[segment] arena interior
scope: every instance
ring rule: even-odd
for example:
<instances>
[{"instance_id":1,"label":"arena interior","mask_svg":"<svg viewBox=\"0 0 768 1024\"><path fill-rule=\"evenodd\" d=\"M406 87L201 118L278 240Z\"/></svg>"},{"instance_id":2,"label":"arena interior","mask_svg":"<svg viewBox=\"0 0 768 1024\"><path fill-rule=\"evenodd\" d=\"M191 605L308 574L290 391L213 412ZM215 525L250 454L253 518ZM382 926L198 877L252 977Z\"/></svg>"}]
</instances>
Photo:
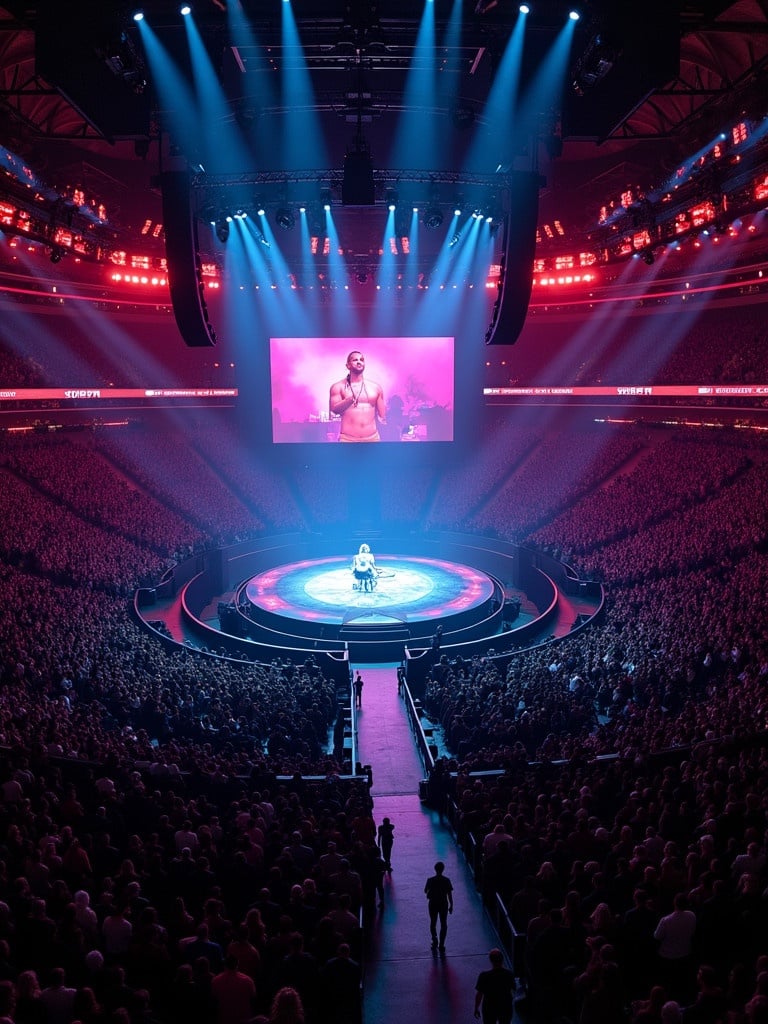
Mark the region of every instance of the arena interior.
<instances>
[{"instance_id":1,"label":"arena interior","mask_svg":"<svg viewBox=\"0 0 768 1024\"><path fill-rule=\"evenodd\" d=\"M397 1019L505 1024L761 1024L768 1020L768 107L767 0L591 0L572 8L560 1L220 0L173 1L4 0L0 19L0 1024L387 1024ZM438 861L453 885L450 903L424 899Z\"/></svg>"}]
</instances>

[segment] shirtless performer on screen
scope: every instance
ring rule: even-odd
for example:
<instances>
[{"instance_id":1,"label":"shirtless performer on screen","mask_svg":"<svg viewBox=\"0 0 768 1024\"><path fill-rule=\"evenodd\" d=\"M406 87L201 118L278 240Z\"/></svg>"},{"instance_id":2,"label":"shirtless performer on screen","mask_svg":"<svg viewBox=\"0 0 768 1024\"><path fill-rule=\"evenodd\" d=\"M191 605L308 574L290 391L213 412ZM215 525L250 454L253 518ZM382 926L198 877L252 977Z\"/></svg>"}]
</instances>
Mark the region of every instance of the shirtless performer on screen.
<instances>
[{"instance_id":1,"label":"shirtless performer on screen","mask_svg":"<svg viewBox=\"0 0 768 1024\"><path fill-rule=\"evenodd\" d=\"M365 357L360 351L354 350L347 356L346 365L348 372L345 377L331 386L329 400L329 413L341 416L339 442L375 442L380 440L378 424L386 425L386 408L382 386L364 377Z\"/></svg>"}]
</instances>

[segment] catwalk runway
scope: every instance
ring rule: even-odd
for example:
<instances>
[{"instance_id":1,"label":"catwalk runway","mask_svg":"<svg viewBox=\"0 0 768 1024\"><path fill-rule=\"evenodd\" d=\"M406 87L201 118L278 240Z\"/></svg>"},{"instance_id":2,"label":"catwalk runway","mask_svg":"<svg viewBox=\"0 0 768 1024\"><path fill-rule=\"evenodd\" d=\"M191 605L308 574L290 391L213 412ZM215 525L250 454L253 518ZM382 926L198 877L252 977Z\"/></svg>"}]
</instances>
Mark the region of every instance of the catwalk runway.
<instances>
[{"instance_id":1,"label":"catwalk runway","mask_svg":"<svg viewBox=\"0 0 768 1024\"><path fill-rule=\"evenodd\" d=\"M484 606L493 598L494 581L483 572L465 565L430 558L406 557L375 553L378 572L374 589L369 592L355 589L350 558L328 558L301 561L275 567L250 578L245 587L245 595L254 609L289 619L340 625L363 618L368 626L405 618L411 623L459 615Z\"/></svg>"}]
</instances>

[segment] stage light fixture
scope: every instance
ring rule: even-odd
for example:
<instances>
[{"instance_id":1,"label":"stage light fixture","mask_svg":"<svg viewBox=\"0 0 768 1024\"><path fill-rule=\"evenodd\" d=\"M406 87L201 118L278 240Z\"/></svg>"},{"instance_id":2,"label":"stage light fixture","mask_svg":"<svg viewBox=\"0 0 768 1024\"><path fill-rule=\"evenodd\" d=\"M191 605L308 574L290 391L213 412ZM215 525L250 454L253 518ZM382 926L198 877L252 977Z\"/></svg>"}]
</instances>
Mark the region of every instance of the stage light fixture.
<instances>
[{"instance_id":1,"label":"stage light fixture","mask_svg":"<svg viewBox=\"0 0 768 1024\"><path fill-rule=\"evenodd\" d=\"M393 212L396 208L398 199L398 194L396 190L390 189L385 193L385 201L389 211Z\"/></svg>"},{"instance_id":2,"label":"stage light fixture","mask_svg":"<svg viewBox=\"0 0 768 1024\"><path fill-rule=\"evenodd\" d=\"M52 264L58 264L61 260L64 254L62 250L58 248L54 248L51 253L49 258Z\"/></svg>"},{"instance_id":3,"label":"stage light fixture","mask_svg":"<svg viewBox=\"0 0 768 1024\"><path fill-rule=\"evenodd\" d=\"M653 265L655 261L654 253L650 250L646 250L646 251L642 253L642 259L645 264L649 266Z\"/></svg>"},{"instance_id":4,"label":"stage light fixture","mask_svg":"<svg viewBox=\"0 0 768 1024\"><path fill-rule=\"evenodd\" d=\"M520 4L519 8L519 12L522 14L526 14L530 13L530 9L529 5L525 4Z\"/></svg>"},{"instance_id":5,"label":"stage light fixture","mask_svg":"<svg viewBox=\"0 0 768 1024\"><path fill-rule=\"evenodd\" d=\"M331 190L326 188L321 190L320 197L320 201L322 206L325 211L330 211L331 207L332 199L332 195Z\"/></svg>"},{"instance_id":6,"label":"stage light fixture","mask_svg":"<svg viewBox=\"0 0 768 1024\"><path fill-rule=\"evenodd\" d=\"M569 19L574 22L580 20L580 16L579 12L575 10L571 10L569 13Z\"/></svg>"},{"instance_id":7,"label":"stage light fixture","mask_svg":"<svg viewBox=\"0 0 768 1024\"><path fill-rule=\"evenodd\" d=\"M227 220L218 220L215 230L217 238L222 244L226 243L229 237L230 229L229 224Z\"/></svg>"},{"instance_id":8,"label":"stage light fixture","mask_svg":"<svg viewBox=\"0 0 768 1024\"><path fill-rule=\"evenodd\" d=\"M278 226L285 230L291 230L295 225L295 217L292 211L286 207L280 207L276 212L275 219Z\"/></svg>"},{"instance_id":9,"label":"stage light fixture","mask_svg":"<svg viewBox=\"0 0 768 1024\"><path fill-rule=\"evenodd\" d=\"M368 282L368 276L367 272L363 270L356 273L356 281L362 285Z\"/></svg>"},{"instance_id":10,"label":"stage light fixture","mask_svg":"<svg viewBox=\"0 0 768 1024\"><path fill-rule=\"evenodd\" d=\"M180 14L183 16L188 16L191 12L191 8L188 4L183 4L180 9Z\"/></svg>"},{"instance_id":11,"label":"stage light fixture","mask_svg":"<svg viewBox=\"0 0 768 1024\"><path fill-rule=\"evenodd\" d=\"M443 224L443 212L436 206L431 206L425 211L423 219L424 226L429 229L437 229Z\"/></svg>"},{"instance_id":12,"label":"stage light fixture","mask_svg":"<svg viewBox=\"0 0 768 1024\"><path fill-rule=\"evenodd\" d=\"M144 19L144 12L141 10L136 10L132 16L134 21L138 23Z\"/></svg>"},{"instance_id":13,"label":"stage light fixture","mask_svg":"<svg viewBox=\"0 0 768 1024\"><path fill-rule=\"evenodd\" d=\"M257 211L257 216L261 217L265 216L265 211L266 213L264 206L260 204L258 204Z\"/></svg>"}]
</instances>

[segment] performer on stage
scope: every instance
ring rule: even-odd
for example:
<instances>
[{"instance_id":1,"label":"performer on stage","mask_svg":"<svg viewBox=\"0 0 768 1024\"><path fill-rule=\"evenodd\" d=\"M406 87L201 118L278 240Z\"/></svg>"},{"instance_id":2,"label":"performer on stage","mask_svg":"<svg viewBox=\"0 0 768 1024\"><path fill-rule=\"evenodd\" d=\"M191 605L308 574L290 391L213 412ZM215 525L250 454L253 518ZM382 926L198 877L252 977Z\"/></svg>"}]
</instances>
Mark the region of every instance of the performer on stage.
<instances>
[{"instance_id":1,"label":"performer on stage","mask_svg":"<svg viewBox=\"0 0 768 1024\"><path fill-rule=\"evenodd\" d=\"M375 560L368 544L364 543L360 545L358 553L353 556L352 567L352 572L356 581L355 587L364 591L373 591L376 581L376 569Z\"/></svg>"},{"instance_id":2,"label":"performer on stage","mask_svg":"<svg viewBox=\"0 0 768 1024\"><path fill-rule=\"evenodd\" d=\"M347 356L346 365L348 372L346 377L331 386L329 398L329 413L341 416L339 442L376 442L380 440L377 419L382 425L386 425L386 407L382 388L378 383L364 379L365 357L361 352L354 350Z\"/></svg>"}]
</instances>

